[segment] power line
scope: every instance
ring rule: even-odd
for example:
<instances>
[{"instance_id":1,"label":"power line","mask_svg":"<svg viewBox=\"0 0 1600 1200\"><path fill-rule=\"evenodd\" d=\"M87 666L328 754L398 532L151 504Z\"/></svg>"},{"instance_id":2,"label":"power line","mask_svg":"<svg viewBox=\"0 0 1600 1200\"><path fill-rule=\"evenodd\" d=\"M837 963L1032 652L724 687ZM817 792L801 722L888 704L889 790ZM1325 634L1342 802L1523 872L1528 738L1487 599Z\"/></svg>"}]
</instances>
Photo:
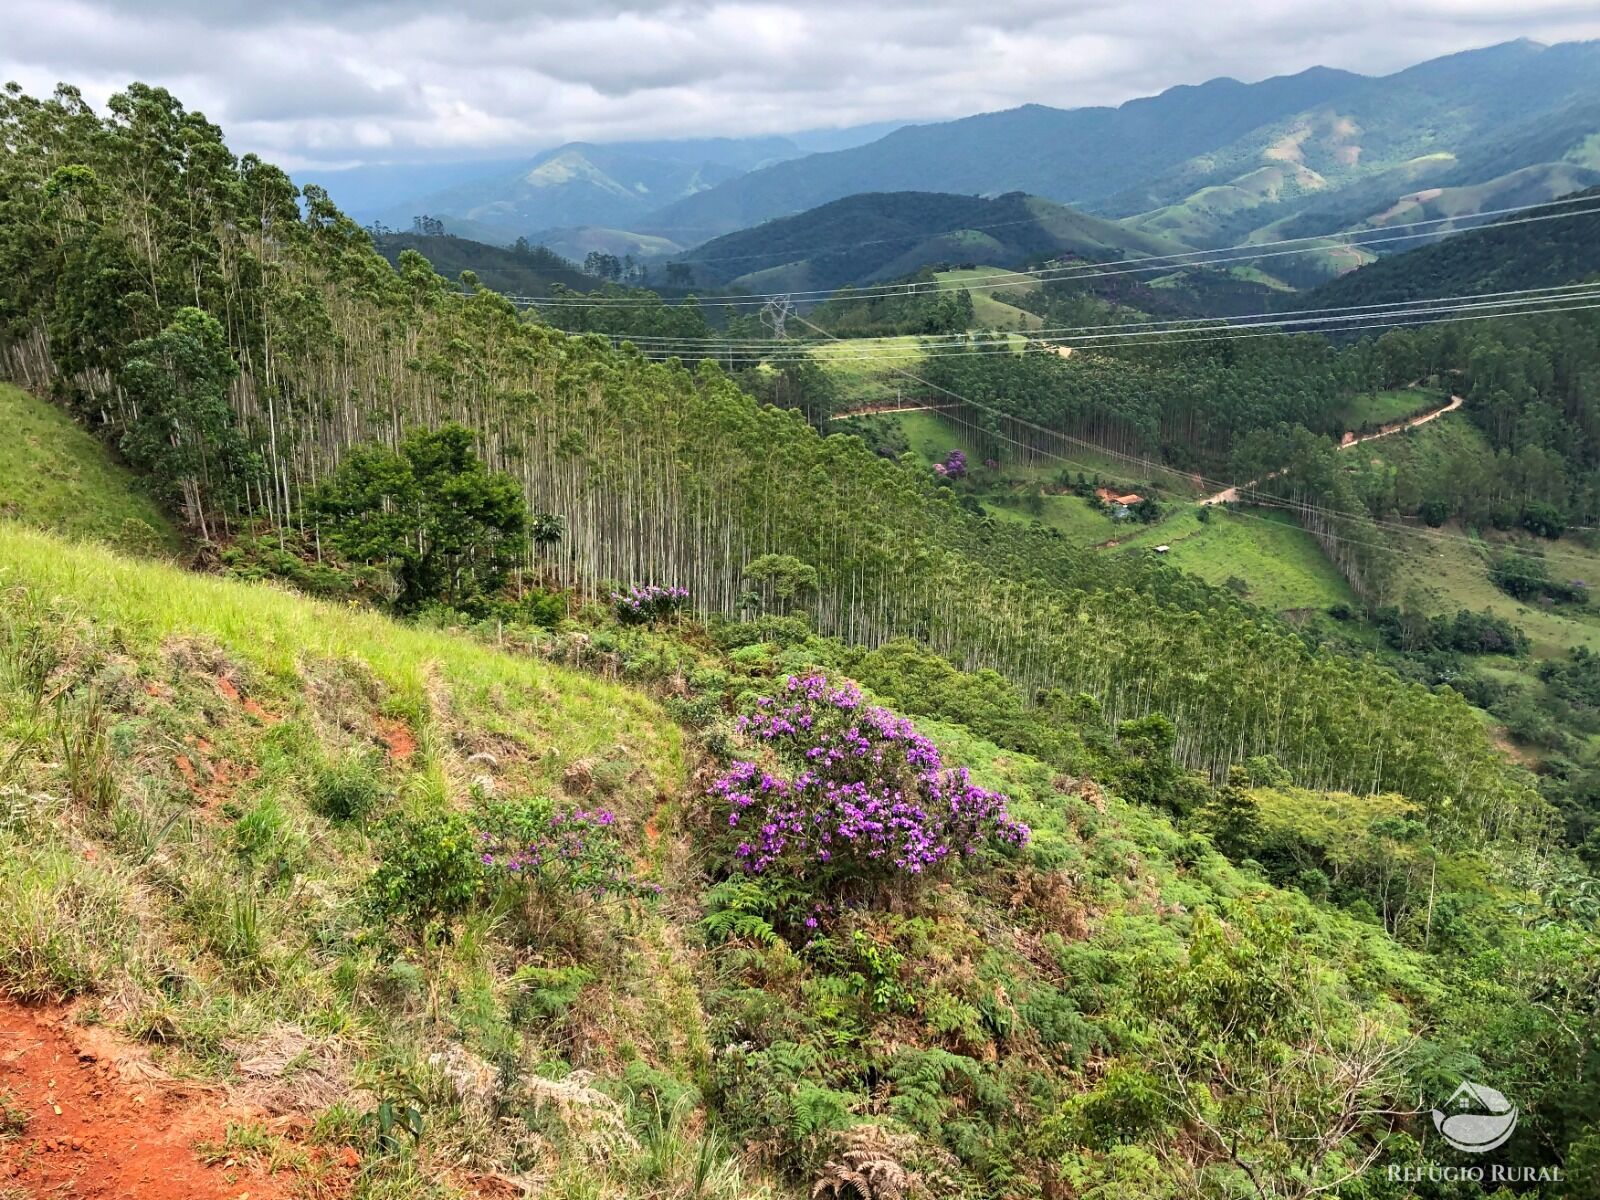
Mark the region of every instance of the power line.
<instances>
[{"instance_id":1,"label":"power line","mask_svg":"<svg viewBox=\"0 0 1600 1200\"><path fill-rule=\"evenodd\" d=\"M1201 332L1213 328L1240 328L1246 321L1275 326L1304 323L1322 323L1340 320L1343 314L1372 313L1379 316L1390 315L1380 310L1403 309L1406 305L1446 306L1458 303L1520 297L1557 296L1562 293L1583 294L1600 287L1600 281L1543 287L1321 308L1197 318L1176 318L1130 321L1093 325L1046 327L1032 330L963 332L938 335L892 335L870 338L833 338L848 345L872 349L871 343L897 341L914 336L920 345L983 345L987 342L1011 344L1014 339L1047 341L1077 334L1092 336L1129 331L1128 336L1144 337L1163 332ZM608 333L604 336L650 346L710 346L720 349L760 349L773 347L772 339L739 339L693 336ZM1433 307L1411 311L1439 311ZM1295 317L1307 317L1302 323Z\"/></svg>"},{"instance_id":2,"label":"power line","mask_svg":"<svg viewBox=\"0 0 1600 1200\"><path fill-rule=\"evenodd\" d=\"M931 382L901 368L892 368L898 373L961 403L1005 420L1009 420L1052 437L1063 438L1119 460L1143 467L1166 471L1191 482L1198 478L1202 483L1215 484L1222 482L1172 468L1096 445L1091 442L1056 431L975 401L940 385ZM1264 506L1294 511L1315 512L1342 519L1361 519L1365 514L1353 514L1320 506L1300 505L1253 491L1245 484L1242 490L1259 496ZM1099 469L1051 451L1025 447L1032 453L1038 453L1076 466ZM1424 531L1411 526L1393 525L1394 529L1416 536L1427 538L1436 536L1435 531ZM1398 553L1396 548L1374 543L1365 543L1346 538L1340 538L1348 544L1358 544ZM798 314L795 319L827 336L831 336ZM1574 556L1556 551L1546 551L1547 556L1568 558L1574 561L1580 561ZM1473 539L1454 535L1437 535L1461 540L1477 544ZM1496 314L1484 314L1477 317L1460 318L1465 320L1483 319ZM1585 309L1600 308L1600 304L1580 306ZM1006 436L1006 439L1020 446L1024 444ZM1378 524L1377 519L1365 516L1368 521ZM1581 560L1593 566L1593 560ZM1222 491L1229 486L1240 486L1223 484Z\"/></svg>"},{"instance_id":3,"label":"power line","mask_svg":"<svg viewBox=\"0 0 1600 1200\"><path fill-rule=\"evenodd\" d=\"M1112 264L1090 262L1025 270L1005 271L956 285L936 281L855 288L838 300L858 300L950 290L983 291L1035 286L1040 282L1067 281L1197 267L1205 267L1348 247L1356 248L1488 228L1488 224L1462 229L1404 233L1395 232L1514 213L1524 213L1592 202L1593 197L1571 197L1537 204L1399 224L1375 229L1284 239L1149 257ZM640 302L633 297L598 297L575 293L569 296L506 295L507 299L518 305L591 308L629 306ZM697 304L757 305L784 293L798 299L832 296L838 289L813 289L798 292L695 297ZM1492 223L1498 228L1600 213L1600 206L1592 206ZM1114 264L1120 269L1100 271L1090 269ZM1271 250L1272 246L1299 246L1291 250ZM1386 235L1355 241L1367 234ZM1230 254L1231 258L1202 258Z\"/></svg>"},{"instance_id":4,"label":"power line","mask_svg":"<svg viewBox=\"0 0 1600 1200\"><path fill-rule=\"evenodd\" d=\"M1499 319L1590 310L1599 304L1563 304L1562 301L1590 299L1600 293L1592 290L1538 300L1504 301L1491 304L1475 304L1339 318L1352 323L1332 332L1368 332L1379 329L1414 328L1455 321ZM1284 328L1297 323L1263 322L1251 325L1169 330L1145 337L1104 335L1067 339L1073 349L1105 350L1228 342L1257 337L1286 337L1298 332L1314 333L1319 331ZM835 362L846 364L917 362L940 358L1016 354L1020 351L1006 346L990 345L969 347L955 346L925 350L911 347L874 353L831 354ZM717 346L707 346L699 357L734 359L771 365L793 365L820 361L814 356L822 344L808 342L802 350L792 344L776 353L730 347L720 352ZM634 347L642 353L660 358L682 357L685 352L673 348ZM1480 312L1486 308L1506 311Z\"/></svg>"}]
</instances>

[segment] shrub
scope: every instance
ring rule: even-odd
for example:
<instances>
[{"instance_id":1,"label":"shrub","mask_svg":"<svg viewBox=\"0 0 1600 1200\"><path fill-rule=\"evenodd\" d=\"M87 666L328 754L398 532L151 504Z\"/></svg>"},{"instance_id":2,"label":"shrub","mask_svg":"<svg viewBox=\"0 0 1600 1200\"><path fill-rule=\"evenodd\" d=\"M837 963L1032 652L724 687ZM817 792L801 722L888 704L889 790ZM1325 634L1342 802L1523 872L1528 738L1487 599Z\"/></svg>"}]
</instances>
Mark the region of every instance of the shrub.
<instances>
[{"instance_id":1,"label":"shrub","mask_svg":"<svg viewBox=\"0 0 1600 1200\"><path fill-rule=\"evenodd\" d=\"M611 597L618 620L625 624L652 624L677 614L687 605L689 594L687 589L679 587L663 587L652 583L641 586L635 584L626 592L612 592Z\"/></svg>"},{"instance_id":2,"label":"shrub","mask_svg":"<svg viewBox=\"0 0 1600 1200\"><path fill-rule=\"evenodd\" d=\"M861 692L852 682L831 686L823 675L788 677L783 695L758 699L756 715L740 718L740 732L766 749L772 770L752 760L735 760L714 783L709 794L728 805L726 820L739 866L750 872L782 871L798 878L853 876L880 879L918 877L991 843L1022 845L1030 830L1008 814L1006 796L974 785L966 768L944 768L938 748L908 720L880 707L863 707Z\"/></svg>"},{"instance_id":3,"label":"shrub","mask_svg":"<svg viewBox=\"0 0 1600 1200\"><path fill-rule=\"evenodd\" d=\"M418 938L425 938L438 927L466 911L478 894L481 877L473 839L465 817L456 813L434 813L421 817L391 821L381 832L378 840L379 864L366 883L366 899L374 914L385 921L400 920Z\"/></svg>"},{"instance_id":4,"label":"shrub","mask_svg":"<svg viewBox=\"0 0 1600 1200\"><path fill-rule=\"evenodd\" d=\"M361 819L369 813L383 795L383 786L377 774L377 764L370 755L352 755L345 758L320 765L316 770L311 791L311 801L314 811L327 818L336 821Z\"/></svg>"},{"instance_id":5,"label":"shrub","mask_svg":"<svg viewBox=\"0 0 1600 1200\"><path fill-rule=\"evenodd\" d=\"M557 810L548 799L491 804L479 816L477 835L479 860L492 877L506 883L573 895L584 894L597 898L639 890L630 872L631 862L617 830L615 816L610 810L575 807Z\"/></svg>"},{"instance_id":6,"label":"shrub","mask_svg":"<svg viewBox=\"0 0 1600 1200\"><path fill-rule=\"evenodd\" d=\"M1519 600L1547 599L1555 602L1588 603L1588 590L1582 583L1561 581L1551 577L1547 566L1541 558L1512 552L1504 555L1491 566L1490 578L1501 590Z\"/></svg>"}]
</instances>

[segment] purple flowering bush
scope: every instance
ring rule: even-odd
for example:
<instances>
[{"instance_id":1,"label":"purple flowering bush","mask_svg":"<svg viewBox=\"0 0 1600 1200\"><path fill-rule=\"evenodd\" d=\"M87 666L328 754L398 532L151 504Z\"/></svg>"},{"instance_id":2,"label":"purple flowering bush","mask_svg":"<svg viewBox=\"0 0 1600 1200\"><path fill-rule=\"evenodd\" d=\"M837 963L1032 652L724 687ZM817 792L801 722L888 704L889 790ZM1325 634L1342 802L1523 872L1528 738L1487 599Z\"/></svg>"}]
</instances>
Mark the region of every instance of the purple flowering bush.
<instances>
[{"instance_id":1,"label":"purple flowering bush","mask_svg":"<svg viewBox=\"0 0 1600 1200\"><path fill-rule=\"evenodd\" d=\"M612 592L611 597L617 618L625 624L648 624L675 615L687 605L689 590L681 587L665 587L653 584L634 585L625 592Z\"/></svg>"},{"instance_id":2,"label":"purple flowering bush","mask_svg":"<svg viewBox=\"0 0 1600 1200\"><path fill-rule=\"evenodd\" d=\"M523 892L525 899L545 901L568 900L599 901L660 892L658 887L636 880L615 813L603 808L559 808L544 799L487 805L480 813L475 832L475 851L487 883Z\"/></svg>"},{"instance_id":3,"label":"purple flowering bush","mask_svg":"<svg viewBox=\"0 0 1600 1200\"><path fill-rule=\"evenodd\" d=\"M946 768L937 747L907 719L881 707L864 705L859 687L848 681L832 684L822 674L788 678L780 695L759 698L754 715L739 718L740 732L758 753L732 761L710 788L710 796L722 806L734 857L745 872L803 879L852 877L882 881L919 879L990 844L1020 846L1029 839L1028 827L1010 816L1005 795L975 785L965 767Z\"/></svg>"}]
</instances>

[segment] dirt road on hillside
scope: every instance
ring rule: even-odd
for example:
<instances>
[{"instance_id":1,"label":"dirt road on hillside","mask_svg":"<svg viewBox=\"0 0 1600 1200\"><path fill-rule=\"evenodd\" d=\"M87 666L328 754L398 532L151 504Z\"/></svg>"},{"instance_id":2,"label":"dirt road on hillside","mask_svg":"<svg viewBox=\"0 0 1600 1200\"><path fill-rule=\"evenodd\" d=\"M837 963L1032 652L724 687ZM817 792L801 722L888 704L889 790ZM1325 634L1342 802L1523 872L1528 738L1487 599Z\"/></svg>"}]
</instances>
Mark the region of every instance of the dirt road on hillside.
<instances>
[{"instance_id":1,"label":"dirt road on hillside","mask_svg":"<svg viewBox=\"0 0 1600 1200\"><path fill-rule=\"evenodd\" d=\"M1464 402L1462 396L1452 395L1448 403L1438 408L1405 420L1390 423L1369 434L1359 435L1352 431L1345 433L1338 448L1343 450L1423 425L1459 408ZM1277 476L1280 472L1272 472L1266 476L1227 488L1203 499L1199 503L1203 506L1207 506L1238 501L1240 490L1248 491L1260 483Z\"/></svg>"}]
</instances>

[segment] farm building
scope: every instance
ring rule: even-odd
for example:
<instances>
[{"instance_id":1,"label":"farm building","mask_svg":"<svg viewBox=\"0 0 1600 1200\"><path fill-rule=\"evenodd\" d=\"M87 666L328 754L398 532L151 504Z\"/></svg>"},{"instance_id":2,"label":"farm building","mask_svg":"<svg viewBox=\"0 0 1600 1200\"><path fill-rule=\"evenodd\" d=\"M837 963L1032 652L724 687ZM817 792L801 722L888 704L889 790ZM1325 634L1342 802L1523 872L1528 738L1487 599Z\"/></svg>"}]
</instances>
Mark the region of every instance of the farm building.
<instances>
[{"instance_id":1,"label":"farm building","mask_svg":"<svg viewBox=\"0 0 1600 1200\"><path fill-rule=\"evenodd\" d=\"M1136 493L1120 494L1110 488L1102 487L1097 489L1095 493L1097 497L1109 505L1115 506L1132 507L1142 501L1142 496Z\"/></svg>"}]
</instances>

